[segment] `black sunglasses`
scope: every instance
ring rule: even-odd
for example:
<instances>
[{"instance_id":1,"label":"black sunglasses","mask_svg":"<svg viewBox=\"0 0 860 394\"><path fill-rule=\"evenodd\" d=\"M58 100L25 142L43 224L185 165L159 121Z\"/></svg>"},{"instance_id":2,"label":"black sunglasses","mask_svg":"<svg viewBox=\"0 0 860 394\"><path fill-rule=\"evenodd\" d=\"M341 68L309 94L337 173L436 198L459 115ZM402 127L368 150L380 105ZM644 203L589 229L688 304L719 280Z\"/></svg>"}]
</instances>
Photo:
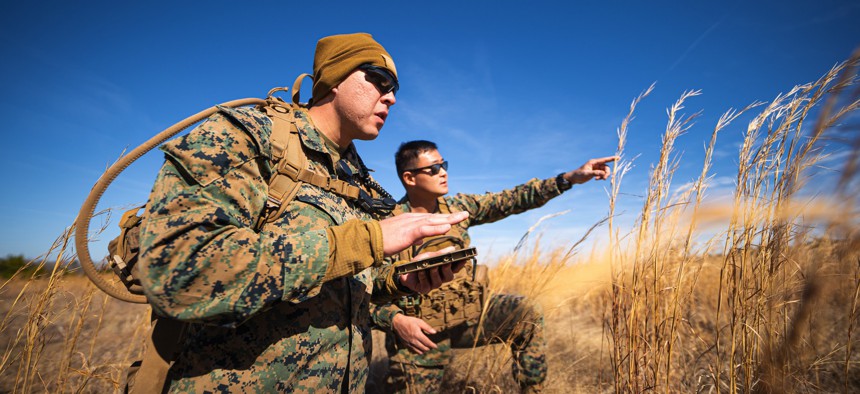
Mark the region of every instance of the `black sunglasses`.
<instances>
[{"instance_id":1,"label":"black sunglasses","mask_svg":"<svg viewBox=\"0 0 860 394\"><path fill-rule=\"evenodd\" d=\"M371 83L384 95L390 92L396 94L399 89L399 84L395 76L387 69L369 64L363 64L357 68L364 71L366 80Z\"/></svg>"},{"instance_id":2,"label":"black sunglasses","mask_svg":"<svg viewBox=\"0 0 860 394\"><path fill-rule=\"evenodd\" d=\"M429 175L433 176L437 175L442 169L448 170L448 161L442 161L444 162L433 164L428 166L417 168L404 170L403 172L417 172L429 169L430 171Z\"/></svg>"}]
</instances>

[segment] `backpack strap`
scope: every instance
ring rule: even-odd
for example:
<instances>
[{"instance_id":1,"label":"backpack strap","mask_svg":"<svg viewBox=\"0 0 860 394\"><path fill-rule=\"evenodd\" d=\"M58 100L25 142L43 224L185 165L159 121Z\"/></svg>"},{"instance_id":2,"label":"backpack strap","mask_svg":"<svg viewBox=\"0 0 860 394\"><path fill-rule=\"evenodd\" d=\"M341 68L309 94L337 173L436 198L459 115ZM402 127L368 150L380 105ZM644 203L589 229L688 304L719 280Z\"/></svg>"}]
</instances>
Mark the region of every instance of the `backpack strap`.
<instances>
[{"instance_id":1,"label":"backpack strap","mask_svg":"<svg viewBox=\"0 0 860 394\"><path fill-rule=\"evenodd\" d=\"M311 74L303 73L298 76L294 82L293 87L292 102L297 105L301 105L299 101L300 101L300 91L302 82L304 78L309 77L313 82L313 77Z\"/></svg>"},{"instance_id":2,"label":"backpack strap","mask_svg":"<svg viewBox=\"0 0 860 394\"><path fill-rule=\"evenodd\" d=\"M440 197L437 199L438 205L438 209L440 213L445 214L449 214L459 212L451 209L444 197ZM462 228L457 225L452 225L451 229L448 234L449 235L462 239L463 237Z\"/></svg>"},{"instance_id":3,"label":"backpack strap","mask_svg":"<svg viewBox=\"0 0 860 394\"><path fill-rule=\"evenodd\" d=\"M125 392L132 394L159 394L166 393L169 388L168 379L170 370L179 354L193 324L159 316L152 314L151 319L151 328L146 340L145 349L142 360L135 362L127 372Z\"/></svg>"},{"instance_id":4,"label":"backpack strap","mask_svg":"<svg viewBox=\"0 0 860 394\"><path fill-rule=\"evenodd\" d=\"M413 257L412 252L413 248L410 246L398 253L397 260L407 262L411 261ZM402 203L397 203L392 211L392 216L396 216L405 213L402 207Z\"/></svg>"},{"instance_id":5,"label":"backpack strap","mask_svg":"<svg viewBox=\"0 0 860 394\"><path fill-rule=\"evenodd\" d=\"M452 212L449 207L446 200L445 201L444 197L441 197L437 199L438 209L440 213L445 214L451 214Z\"/></svg>"},{"instance_id":6,"label":"backpack strap","mask_svg":"<svg viewBox=\"0 0 860 394\"><path fill-rule=\"evenodd\" d=\"M309 169L309 161L304 151L298 129L295 113L300 107L294 104L288 104L278 100L271 100L264 110L272 121L272 132L270 137L272 152L272 158L276 160L275 171L269 181L268 188L268 199L266 209L257 222L255 229L260 230L265 223L270 223L282 216L288 205L295 197L302 183L307 183L341 196L349 200L359 199L360 189L344 181L332 178Z\"/></svg>"},{"instance_id":7,"label":"backpack strap","mask_svg":"<svg viewBox=\"0 0 860 394\"><path fill-rule=\"evenodd\" d=\"M477 260L472 258L471 272L472 280L473 282L477 281L482 283L484 286L488 285L488 279L486 275L486 267L484 265L483 278L476 277L480 272L479 268L483 265L478 265ZM467 246L462 240L464 239L463 228L458 225L460 224L456 224L451 227L448 234L462 241L459 247L463 248ZM459 212L459 210L452 210L447 201L444 197L438 197L438 208L440 213L449 214Z\"/></svg>"},{"instance_id":8,"label":"backpack strap","mask_svg":"<svg viewBox=\"0 0 860 394\"><path fill-rule=\"evenodd\" d=\"M146 206L142 205L127 211L123 214L119 222L120 231L120 235L109 242L108 248L109 254L107 259L110 266L123 284L131 294L143 296L144 292L139 280L134 277L132 270L136 264L138 259L140 243L139 242L140 224L143 217L137 213Z\"/></svg>"}]
</instances>

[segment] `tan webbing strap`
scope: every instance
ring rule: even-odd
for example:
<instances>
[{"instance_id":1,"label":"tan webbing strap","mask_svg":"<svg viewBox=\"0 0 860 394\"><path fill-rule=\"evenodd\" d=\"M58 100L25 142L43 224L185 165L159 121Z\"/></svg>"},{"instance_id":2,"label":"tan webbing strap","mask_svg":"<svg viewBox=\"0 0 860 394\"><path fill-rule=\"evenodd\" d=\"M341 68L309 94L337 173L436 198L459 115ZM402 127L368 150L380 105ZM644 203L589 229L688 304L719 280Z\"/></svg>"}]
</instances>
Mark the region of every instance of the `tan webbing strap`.
<instances>
[{"instance_id":1,"label":"tan webbing strap","mask_svg":"<svg viewBox=\"0 0 860 394\"><path fill-rule=\"evenodd\" d=\"M143 207L139 206L138 207L125 212L120 219L119 226L121 229L121 239L126 239L125 234L141 221L141 217L137 215L138 211ZM129 251L129 245L124 242L119 242L117 245L117 255L125 257ZM120 269L126 269L123 265Z\"/></svg>"},{"instance_id":2,"label":"tan webbing strap","mask_svg":"<svg viewBox=\"0 0 860 394\"><path fill-rule=\"evenodd\" d=\"M272 102L269 106L265 107L265 111L272 121L272 132L270 136L270 141L273 159L281 157L289 142L292 129L292 122L293 118L291 112L296 109L288 104L280 102Z\"/></svg>"},{"instance_id":3,"label":"tan webbing strap","mask_svg":"<svg viewBox=\"0 0 860 394\"><path fill-rule=\"evenodd\" d=\"M444 197L440 197L438 200L439 209L440 213L449 214L459 212L457 211L452 211ZM452 236L458 238L456 239L464 240L464 235L462 229L459 225L452 225L452 226L448 233ZM476 267L478 267L476 259L472 258L472 282L476 281ZM464 241L462 247L467 247Z\"/></svg>"},{"instance_id":4,"label":"tan webbing strap","mask_svg":"<svg viewBox=\"0 0 860 394\"><path fill-rule=\"evenodd\" d=\"M296 123L295 112L299 107L289 104L273 103L265 108L267 115L272 119L272 129L271 140L273 157L278 159L275 172L269 182L268 205L271 210L258 221L258 230L266 222L271 222L282 216L290 201L294 199L302 182L311 184L351 200L356 200L359 196L360 190L349 183L320 174L308 169L308 160L303 148ZM301 75L296 81L300 84Z\"/></svg>"},{"instance_id":5,"label":"tan webbing strap","mask_svg":"<svg viewBox=\"0 0 860 394\"><path fill-rule=\"evenodd\" d=\"M286 166L296 166L296 170L307 167L307 157L301 149L301 143L295 123L295 116L293 112L299 108L295 105L278 102L272 102L264 109L272 122L272 132L270 138L273 159L277 161L276 172L269 178L267 212L259 218L255 228L259 230L265 223L273 221L282 215L288 204L297 194L300 184L297 179L285 175L279 167Z\"/></svg>"},{"instance_id":6,"label":"tan webbing strap","mask_svg":"<svg viewBox=\"0 0 860 394\"><path fill-rule=\"evenodd\" d=\"M313 82L313 76L307 73L303 73L298 76L293 85L292 90L293 88L292 101L295 104L299 104L300 90L302 82L305 77L309 77Z\"/></svg>"},{"instance_id":7,"label":"tan webbing strap","mask_svg":"<svg viewBox=\"0 0 860 394\"><path fill-rule=\"evenodd\" d=\"M437 200L439 212L443 214L448 214L452 213L444 197L441 197L437 199Z\"/></svg>"},{"instance_id":8,"label":"tan webbing strap","mask_svg":"<svg viewBox=\"0 0 860 394\"><path fill-rule=\"evenodd\" d=\"M130 374L127 381L128 392L132 394L145 393L158 393L167 392L166 384L169 370L176 358L183 344L189 325L181 321L153 316L151 333L147 337L145 354L139 368L134 374Z\"/></svg>"},{"instance_id":9,"label":"tan webbing strap","mask_svg":"<svg viewBox=\"0 0 860 394\"><path fill-rule=\"evenodd\" d=\"M443 214L447 214L456 213L451 210L443 196L438 199L438 208L439 212ZM463 240L463 235L460 227L454 224L449 231L448 235L456 237Z\"/></svg>"},{"instance_id":10,"label":"tan webbing strap","mask_svg":"<svg viewBox=\"0 0 860 394\"><path fill-rule=\"evenodd\" d=\"M360 193L359 188L344 181L328 177L307 169L301 169L297 175L297 179L303 182L315 185L321 188L352 200L357 199Z\"/></svg>"},{"instance_id":11,"label":"tan webbing strap","mask_svg":"<svg viewBox=\"0 0 860 394\"><path fill-rule=\"evenodd\" d=\"M400 261L408 262L412 260L412 247L408 247L400 252L397 257L397 260ZM392 211L392 216L402 215L404 212L400 203L397 203Z\"/></svg>"}]
</instances>

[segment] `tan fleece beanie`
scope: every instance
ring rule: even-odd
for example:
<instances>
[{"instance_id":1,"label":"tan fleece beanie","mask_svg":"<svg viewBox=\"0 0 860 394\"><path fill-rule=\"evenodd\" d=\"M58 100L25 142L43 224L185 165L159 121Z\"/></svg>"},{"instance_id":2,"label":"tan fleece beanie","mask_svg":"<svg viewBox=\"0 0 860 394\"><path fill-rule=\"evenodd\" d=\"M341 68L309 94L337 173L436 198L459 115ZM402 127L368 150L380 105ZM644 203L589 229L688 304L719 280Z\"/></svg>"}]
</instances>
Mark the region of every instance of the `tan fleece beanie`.
<instances>
[{"instance_id":1,"label":"tan fleece beanie","mask_svg":"<svg viewBox=\"0 0 860 394\"><path fill-rule=\"evenodd\" d=\"M355 33L353 34L335 35L322 38L318 42L315 53L313 72L313 87L311 104L322 99L334 87L344 80L359 66L366 63L387 69L397 79L397 72L393 61L387 51L367 33Z\"/></svg>"}]
</instances>

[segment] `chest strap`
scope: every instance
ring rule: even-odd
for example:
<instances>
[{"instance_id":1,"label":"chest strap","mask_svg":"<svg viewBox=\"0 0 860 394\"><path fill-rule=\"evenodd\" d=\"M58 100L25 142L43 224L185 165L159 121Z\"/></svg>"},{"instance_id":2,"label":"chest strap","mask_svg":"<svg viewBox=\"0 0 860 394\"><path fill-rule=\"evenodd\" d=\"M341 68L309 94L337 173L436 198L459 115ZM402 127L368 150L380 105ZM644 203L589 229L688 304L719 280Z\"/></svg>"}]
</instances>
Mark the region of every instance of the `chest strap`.
<instances>
[{"instance_id":1,"label":"chest strap","mask_svg":"<svg viewBox=\"0 0 860 394\"><path fill-rule=\"evenodd\" d=\"M309 161L304 151L297 126L295 113L300 107L278 101L271 101L264 109L266 113L272 121L272 129L271 140L272 156L276 162L276 171L269 180L268 189L267 211L261 216L257 226L258 230L265 223L271 222L282 216L288 205L295 197L302 183L310 184L343 197L349 200L359 199L360 189L344 181L332 178L326 174L320 174L308 168Z\"/></svg>"}]
</instances>

